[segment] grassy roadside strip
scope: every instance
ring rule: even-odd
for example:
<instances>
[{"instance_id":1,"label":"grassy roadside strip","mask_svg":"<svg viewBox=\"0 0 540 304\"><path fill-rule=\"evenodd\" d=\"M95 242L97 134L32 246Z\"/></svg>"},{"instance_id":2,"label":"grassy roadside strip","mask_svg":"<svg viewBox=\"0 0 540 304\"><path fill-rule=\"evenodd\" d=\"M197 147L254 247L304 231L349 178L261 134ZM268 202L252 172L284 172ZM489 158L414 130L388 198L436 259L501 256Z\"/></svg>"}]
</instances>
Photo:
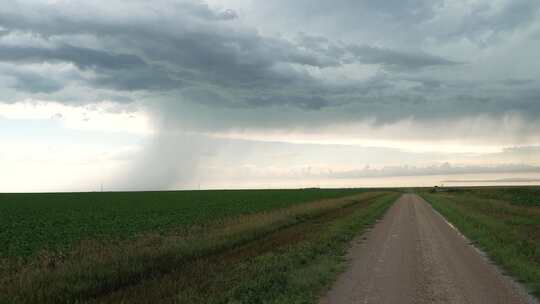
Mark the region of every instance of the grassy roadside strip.
<instances>
[{"instance_id":1,"label":"grassy roadside strip","mask_svg":"<svg viewBox=\"0 0 540 304\"><path fill-rule=\"evenodd\" d=\"M62 255L45 254L28 264L4 263L0 270L0 303L66 303L95 301L100 302L120 302L112 299L119 295L121 301L130 297L129 303L157 301L162 298L164 302L187 302L181 299L187 296L181 292L192 294L191 298L197 298L196 288L207 285L219 278L224 278L226 283L242 284L243 281L228 280L229 275L223 276L238 265L250 262L260 256L275 255L274 248L265 248L266 240L254 248L243 253L234 253L237 248L245 247L269 235L278 235L283 232L323 219L325 225L344 216L348 218L358 210L371 210L364 214L367 218L373 214L383 211L381 206L389 205L391 201L382 203L381 199L395 198L395 194L369 192L346 198L325 200L295 206L281 210L241 216L225 220L213 226L195 228L188 232L178 235L147 235L136 240L112 243L86 242L73 251ZM314 237L309 229L305 231L300 229L298 234L290 233L294 245L303 244L307 236ZM290 242L286 236L283 240L275 239L276 247L289 248L280 244ZM183 285L196 283L193 288L179 288ZM216 299L222 298L228 292L218 292ZM141 289L146 297L138 296ZM237 258L247 254L246 260ZM205 289L201 294L207 294Z\"/></svg>"},{"instance_id":2,"label":"grassy roadside strip","mask_svg":"<svg viewBox=\"0 0 540 304\"><path fill-rule=\"evenodd\" d=\"M274 232L254 241L210 257L206 257L184 269L153 280L148 280L138 285L97 298L95 303L144 303L152 299L160 299L160 303L316 303L321 293L344 267L344 256L348 242L366 227L379 218L396 199L398 194L390 193L385 195L359 201L351 205L336 209L298 224Z\"/></svg>"},{"instance_id":3,"label":"grassy roadside strip","mask_svg":"<svg viewBox=\"0 0 540 304\"><path fill-rule=\"evenodd\" d=\"M420 193L435 209L443 215L465 235L487 253L494 262L502 266L502 268L525 285L531 293L540 298L540 208L533 207L516 206L504 201L480 198L470 194L463 195L455 194L442 194Z\"/></svg>"},{"instance_id":4,"label":"grassy roadside strip","mask_svg":"<svg viewBox=\"0 0 540 304\"><path fill-rule=\"evenodd\" d=\"M394 193L377 199L370 206L356 210L349 215L334 222L329 226L324 225L323 230L308 241L289 248L281 254L272 254L260 256L251 262L241 265L240 270L249 269L255 274L250 281L245 279L244 283L231 290L224 301L218 300L212 303L317 303L323 291L334 281L338 274L346 268L344 257L350 241L384 214L400 195ZM264 276L256 275L265 272Z\"/></svg>"}]
</instances>

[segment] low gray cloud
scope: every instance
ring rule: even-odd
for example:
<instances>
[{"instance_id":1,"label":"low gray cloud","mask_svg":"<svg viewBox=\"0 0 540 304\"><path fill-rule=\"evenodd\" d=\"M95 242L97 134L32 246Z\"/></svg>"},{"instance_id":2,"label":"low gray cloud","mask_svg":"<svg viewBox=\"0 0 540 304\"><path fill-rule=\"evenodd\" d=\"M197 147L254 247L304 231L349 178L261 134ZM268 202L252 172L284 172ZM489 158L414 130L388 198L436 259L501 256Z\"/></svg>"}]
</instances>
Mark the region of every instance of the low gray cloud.
<instances>
[{"instance_id":1,"label":"low gray cloud","mask_svg":"<svg viewBox=\"0 0 540 304\"><path fill-rule=\"evenodd\" d=\"M509 78L501 81L501 83L510 86L517 86L529 84L533 83L536 80L530 79L523 79Z\"/></svg>"},{"instance_id":2,"label":"low gray cloud","mask_svg":"<svg viewBox=\"0 0 540 304\"><path fill-rule=\"evenodd\" d=\"M377 41L390 45L404 45L413 46L427 39L436 40L446 44L450 40L465 39L485 47L493 43L506 33L518 31L527 27L537 21L540 4L535 0L497 1L477 1L473 3L457 1L451 2L440 0L433 1L423 0L389 1L366 0L362 1L342 0L329 2L320 0L309 1L305 0L295 1L278 0L262 2L254 4L256 11L260 11L259 19L269 16L280 21L268 26L280 30L284 27L303 27L304 31L308 30L333 36L347 37L357 40Z\"/></svg>"},{"instance_id":3,"label":"low gray cloud","mask_svg":"<svg viewBox=\"0 0 540 304\"><path fill-rule=\"evenodd\" d=\"M295 1L278 0L274 1L263 1L254 3L254 10L260 14L256 17L263 19L271 17L275 22L267 21L269 28L279 31L285 28L300 28L304 31L319 33L332 37L345 37L362 41L378 41L393 40L398 44L413 37L418 31L419 25L433 18L440 7L444 5L444 1L440 0L433 1L425 0L383 1L371 0L358 1L352 0L325 1L321 0L305 0Z\"/></svg>"},{"instance_id":4,"label":"low gray cloud","mask_svg":"<svg viewBox=\"0 0 540 304\"><path fill-rule=\"evenodd\" d=\"M85 48L68 45L61 45L54 48L40 48L29 46L3 46L0 50L0 61L9 63L26 64L32 64L53 63L60 62L73 64L83 71L87 70L91 70L96 73L96 77L91 77L87 80L87 84L93 85L99 87L105 87L122 90L165 90L180 87L181 81L172 78L170 71L155 65L148 64L137 56L128 54L120 54L112 53L108 51ZM27 89L28 92L42 92L39 90L35 90ZM84 80L82 76L77 80ZM28 87L31 83L23 86ZM57 86L59 90L62 86ZM50 90L49 93L53 91L58 90Z\"/></svg>"},{"instance_id":5,"label":"low gray cloud","mask_svg":"<svg viewBox=\"0 0 540 304\"><path fill-rule=\"evenodd\" d=\"M377 47L352 45L348 47L348 50L358 57L359 61L365 63L380 64L386 67L397 69L417 69L427 67L436 66L455 65L460 63L437 56L420 52L415 53L409 52L403 52L387 49Z\"/></svg>"},{"instance_id":6,"label":"low gray cloud","mask_svg":"<svg viewBox=\"0 0 540 304\"><path fill-rule=\"evenodd\" d=\"M14 78L15 80L14 84L11 87L19 91L31 93L51 93L59 91L63 89L64 85L63 83L57 80L45 77L36 73L29 72L25 71L11 71L8 75Z\"/></svg>"},{"instance_id":7,"label":"low gray cloud","mask_svg":"<svg viewBox=\"0 0 540 304\"><path fill-rule=\"evenodd\" d=\"M280 105L292 105L298 107L302 109L313 110L317 110L328 106L329 102L321 96L306 96L282 95L274 94L272 95L265 95L253 97L247 99L248 104L257 106Z\"/></svg>"},{"instance_id":8,"label":"low gray cloud","mask_svg":"<svg viewBox=\"0 0 540 304\"><path fill-rule=\"evenodd\" d=\"M158 67L151 67L147 66L142 68L132 68L124 70L108 70L102 71L94 78L88 79L86 84L99 88L105 88L122 91L136 91L140 90L157 91L166 91L174 89L179 89L183 87L183 81L180 79Z\"/></svg>"},{"instance_id":9,"label":"low gray cloud","mask_svg":"<svg viewBox=\"0 0 540 304\"><path fill-rule=\"evenodd\" d=\"M354 170L328 173L328 177L341 178L356 178L379 177L419 176L434 175L450 175L473 174L500 173L540 173L540 166L529 165L525 164L510 164L489 166L473 165L456 166L449 163L445 163L438 165L422 166L389 166L381 168L369 168L369 167L359 170Z\"/></svg>"},{"instance_id":10,"label":"low gray cloud","mask_svg":"<svg viewBox=\"0 0 540 304\"><path fill-rule=\"evenodd\" d=\"M82 69L95 68L118 69L125 69L143 65L145 64L141 59L133 55L121 54L112 54L106 51L77 47L69 45L63 45L56 48L40 48L28 46L23 47L17 46L4 46L0 50L0 61L22 63L37 63L61 61L73 63L78 67Z\"/></svg>"},{"instance_id":11,"label":"low gray cloud","mask_svg":"<svg viewBox=\"0 0 540 304\"><path fill-rule=\"evenodd\" d=\"M287 18L292 22L302 22L304 14L313 18L305 27L277 27L284 35L274 34L275 24L267 24L264 18L254 23L235 8L216 9L200 1L185 0L177 2L166 1L152 2L136 1L112 3L100 1L83 3L57 2L46 4L17 1L0 12L0 25L4 34L0 37L0 61L14 69L30 66L70 64L77 70L71 75L39 75L20 77L4 92L3 101L39 94L39 98L73 102L80 91L77 104L94 101L101 96L116 96L118 100L141 100L158 116L202 129L246 128L253 127L286 128L352 122L367 119L383 124L411 118L421 121L448 120L485 115L501 120L507 114L519 113L533 122L540 113L539 94L534 85L535 72L516 72L511 75L497 75L488 80L483 71L489 63L476 63L460 52L450 58L442 40L449 32L441 31L438 36L425 26L445 19L447 10L441 1L408 0L381 3L376 1L298 2L256 3L248 11L258 17L260 12L282 10L276 20ZM535 21L536 4L525 0L496 7L486 2L487 12L465 9L449 27L467 39L489 30L503 32L504 28L517 30ZM471 14L480 16L468 24L460 21ZM324 30L324 26L341 28L343 35L336 31ZM133 12L130 16L118 14L121 9ZM393 43L403 38L410 42Z\"/></svg>"},{"instance_id":12,"label":"low gray cloud","mask_svg":"<svg viewBox=\"0 0 540 304\"><path fill-rule=\"evenodd\" d=\"M511 32L527 26L534 22L538 16L540 9L540 2L533 0L516 0L512 1L503 2L500 8L493 2L489 3L481 3L476 5L461 18L461 22L456 30L450 33L450 36L466 37L476 42L488 43L489 39L505 32Z\"/></svg>"},{"instance_id":13,"label":"low gray cloud","mask_svg":"<svg viewBox=\"0 0 540 304\"><path fill-rule=\"evenodd\" d=\"M177 96L183 96L194 102L202 102L208 105L260 107L269 106L295 106L302 109L321 109L340 102L335 92L365 85L358 83L347 86L330 85L312 76L306 68L318 68L339 67L356 61L401 69L413 69L436 65L449 65L454 62L426 53L403 52L367 46L346 46L323 39L328 45L322 49L318 43L309 44L310 36L305 35L300 42L262 36L256 31L228 23L239 17L233 10L214 11L205 5L194 1L185 1L177 5L167 5L145 13L146 5L134 6L145 17L141 19L122 19L118 16L88 18L76 13L71 5L59 3L31 8L22 1L14 9L1 13L0 25L11 31L35 35L54 45L50 47L38 47L31 45L3 46L0 52L0 60L11 63L25 64L53 62L69 62L83 70L93 70L95 77L81 77L88 85L98 88L129 91L142 90L180 90L186 87L190 88ZM98 41L93 47L77 46L72 38L80 35L89 36ZM97 5L86 7L90 12L107 8ZM150 23L158 18L162 20L161 24ZM207 98L210 96L228 96L228 98ZM172 14L165 11L167 7L172 10Z\"/></svg>"}]
</instances>

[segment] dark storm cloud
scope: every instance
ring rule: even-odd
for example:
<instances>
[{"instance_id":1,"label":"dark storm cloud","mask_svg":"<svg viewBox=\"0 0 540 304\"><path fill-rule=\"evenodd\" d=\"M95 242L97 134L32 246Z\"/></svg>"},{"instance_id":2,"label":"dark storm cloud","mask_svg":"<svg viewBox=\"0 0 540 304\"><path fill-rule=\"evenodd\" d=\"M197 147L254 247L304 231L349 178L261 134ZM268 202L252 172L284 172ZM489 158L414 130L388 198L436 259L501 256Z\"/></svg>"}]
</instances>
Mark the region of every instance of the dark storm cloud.
<instances>
[{"instance_id":1,"label":"dark storm cloud","mask_svg":"<svg viewBox=\"0 0 540 304\"><path fill-rule=\"evenodd\" d=\"M289 82L291 77L304 78L302 74L293 75L276 72L273 68L277 63L289 63L322 68L340 65L346 50L334 45L328 50L322 51L305 43L300 47L289 41L282 39L263 37L254 31L224 26L223 22L237 17L233 11L214 12L204 5L187 2L172 7L177 15L167 16L163 11L155 14L149 13L148 19L138 20L119 20L115 23L111 18L88 18L71 16L69 6L62 15L62 8L42 6L35 10L42 13L38 16L24 12L29 7L23 7L22 15L16 12L0 13L0 24L8 29L36 34L46 37L62 37L67 35L86 34L101 38L110 45L115 45L109 41L114 39L118 48L129 48L133 53L137 53L149 60L168 63L172 69L193 70L192 76L199 74L201 78L195 80L219 82L226 85L237 84L253 85L258 83ZM63 46L52 49L43 49L16 47L6 47L0 57L6 60L63 60L72 62L83 68L94 66L113 69L147 65L139 56L70 46ZM369 62L409 66L448 63L434 56L425 58L426 54L413 55L373 48L362 47L369 54L364 54ZM150 23L161 17L163 25ZM388 57L394 55L400 57L393 61Z\"/></svg>"},{"instance_id":2,"label":"dark storm cloud","mask_svg":"<svg viewBox=\"0 0 540 304\"><path fill-rule=\"evenodd\" d=\"M282 94L275 92L270 94L266 93L253 94L252 96L244 96L244 98L236 99L232 96L222 93L215 89L207 88L190 87L180 91L183 97L193 102L211 107L219 107L231 108L239 110L244 109L252 109L272 107L287 106L298 108L304 110L319 110L325 107L329 106L329 101L323 97L316 95L306 95Z\"/></svg>"},{"instance_id":3,"label":"dark storm cloud","mask_svg":"<svg viewBox=\"0 0 540 304\"><path fill-rule=\"evenodd\" d=\"M131 68L135 66L140 66L145 65L143 61L136 56L123 54L115 54L104 51L85 48L76 47L68 45L64 45L57 48L43 48L31 47L9 46L2 46L0 49L0 61L8 62L27 63L38 63L59 61L72 63L82 69L94 68L121 69Z\"/></svg>"},{"instance_id":4,"label":"dark storm cloud","mask_svg":"<svg viewBox=\"0 0 540 304\"><path fill-rule=\"evenodd\" d=\"M313 110L318 110L324 107L328 106L329 102L321 96L304 96L284 95L280 95L274 94L272 95L264 95L248 98L247 100L249 104L258 106L279 105L292 105L298 107L302 109Z\"/></svg>"},{"instance_id":5,"label":"dark storm cloud","mask_svg":"<svg viewBox=\"0 0 540 304\"><path fill-rule=\"evenodd\" d=\"M330 27L339 26L342 28L372 22L376 24L389 25L391 21L403 24L413 24L421 20L432 18L435 9L444 1L422 0L391 0L387 1L367 0L360 1L354 0L339 0L335 1L313 0L298 0L293 2L285 0L275 0L257 3L263 10L278 14L271 14L278 17L280 16L295 17L304 22L308 19L314 20L332 17L333 24L323 24Z\"/></svg>"},{"instance_id":6,"label":"dark storm cloud","mask_svg":"<svg viewBox=\"0 0 540 304\"><path fill-rule=\"evenodd\" d=\"M535 80L531 79L524 79L508 78L510 79L505 79L501 81L502 84L510 86L518 86L532 83Z\"/></svg>"},{"instance_id":7,"label":"dark storm cloud","mask_svg":"<svg viewBox=\"0 0 540 304\"><path fill-rule=\"evenodd\" d=\"M48 41L60 41L59 45L49 48L41 48L30 46L6 46L0 50L0 60L13 63L71 62L81 69L93 69L97 75L86 84L100 88L124 90L159 90L180 89L186 86L195 87L210 84L221 86L221 89L237 89L235 98L246 104L257 99L250 97L253 93L245 94L241 92L255 88L268 90L310 83L315 86L313 79L306 73L287 67L287 64L318 67L336 66L340 64L337 60L311 50L302 49L287 40L262 37L255 31L224 26L223 22L229 22L237 17L233 10L214 12L204 5L185 5L168 17L162 10L156 17L151 12L146 20L129 19L116 22L99 16L95 18L77 18L59 9L40 7L42 14L35 16L24 10L18 16L16 12L4 13L0 19L1 25L12 30L41 36ZM71 35L90 35L101 42L92 49L64 44ZM320 99L299 97L302 108L312 99L319 107ZM122 53L128 48L132 54ZM153 22L159 16L161 23ZM257 101L256 107L265 104Z\"/></svg>"},{"instance_id":8,"label":"dark storm cloud","mask_svg":"<svg viewBox=\"0 0 540 304\"><path fill-rule=\"evenodd\" d=\"M455 65L460 63L425 53L417 53L401 52L382 48L366 46L353 46L348 47L351 53L357 56L361 62L375 64L380 64L391 68L402 69L416 69L433 66Z\"/></svg>"},{"instance_id":9,"label":"dark storm cloud","mask_svg":"<svg viewBox=\"0 0 540 304\"><path fill-rule=\"evenodd\" d=\"M40 75L36 73L19 71L13 71L8 75L15 79L15 83L11 87L23 92L36 93L51 93L59 91L65 86L60 81L48 78Z\"/></svg>"},{"instance_id":10,"label":"dark storm cloud","mask_svg":"<svg viewBox=\"0 0 540 304\"><path fill-rule=\"evenodd\" d=\"M314 50L331 58L335 58L338 62L347 63L359 62L367 64L377 64L389 69L418 69L435 66L447 66L456 65L461 63L438 56L419 51L416 52L396 50L388 48L365 45L335 43L324 37L309 35L301 33L297 39L299 46L309 49Z\"/></svg>"},{"instance_id":11,"label":"dark storm cloud","mask_svg":"<svg viewBox=\"0 0 540 304\"><path fill-rule=\"evenodd\" d=\"M238 14L233 10L216 11L212 10L203 2L196 0L173 1L163 0L157 2L137 1L106 1L98 0L86 3L80 2L36 3L22 0L24 1L14 1L8 6L4 6L0 14L0 24L6 31L13 30L36 32L48 36L54 36L60 34L96 34L105 36L126 33L133 35L140 32L147 34L159 32L160 23L151 24L156 21L169 22L175 19L185 19L209 21L224 21L236 19ZM123 10L131 10L136 16L126 18L119 13Z\"/></svg>"},{"instance_id":12,"label":"dark storm cloud","mask_svg":"<svg viewBox=\"0 0 540 304\"><path fill-rule=\"evenodd\" d=\"M234 102L230 98L221 93L216 90L213 90L209 88L189 87L182 90L181 93L182 97L184 98L200 104L211 106L215 106L216 104L220 104L227 107L234 107Z\"/></svg>"},{"instance_id":13,"label":"dark storm cloud","mask_svg":"<svg viewBox=\"0 0 540 304\"><path fill-rule=\"evenodd\" d=\"M157 91L164 91L178 89L183 86L183 81L176 79L170 73L158 67L147 66L142 68L133 68L122 70L100 70L98 76L95 78L88 80L88 84L96 87L105 88L122 91L136 91L140 90Z\"/></svg>"},{"instance_id":14,"label":"dark storm cloud","mask_svg":"<svg viewBox=\"0 0 540 304\"><path fill-rule=\"evenodd\" d=\"M24 46L1 46L0 51L0 61L21 64L35 64L60 62L71 63L82 70L92 70L96 72L96 77L88 80L88 84L96 86L121 90L166 90L181 87L181 82L172 78L170 72L158 66L148 64L137 56L128 54L116 54L108 51L85 48L68 45L61 45L54 48L43 48ZM18 77L20 85L14 87L27 92L41 92L48 93L60 90L63 86L58 84L49 87L51 80L36 81L44 77L32 76L33 81L29 81L31 76L27 73L25 79ZM31 88L32 84L36 84L36 88ZM78 80L83 80L81 76Z\"/></svg>"},{"instance_id":15,"label":"dark storm cloud","mask_svg":"<svg viewBox=\"0 0 540 304\"><path fill-rule=\"evenodd\" d=\"M525 27L537 20L540 7L540 2L536 0L492 1L480 1L473 3L456 1L432 0L393 0L389 1L367 0L339 0L335 1L313 0L300 0L292 2L286 0L263 1L255 5L264 13L260 16L271 15L289 27L303 26L317 32L322 32L332 35L343 35L352 37L356 39L365 39L385 42L391 45L397 45L405 43L414 45L424 38L435 39L445 44L449 38L466 39L485 45L502 33L515 31ZM438 22L450 17L450 22L443 22L438 26Z\"/></svg>"},{"instance_id":16,"label":"dark storm cloud","mask_svg":"<svg viewBox=\"0 0 540 304\"><path fill-rule=\"evenodd\" d=\"M127 101L142 98L163 115L206 127L248 127L253 124L284 127L299 124L322 124L373 118L381 124L411 117L418 119L448 119L485 114L501 116L509 112L521 112L533 118L540 111L532 82L516 82L511 79L533 79L526 76L484 84L469 80L458 81L465 74L443 75L469 66L468 60L447 58L414 46L402 47L398 44L384 43L402 32L419 33L427 22L436 18L442 7L440 1L308 1L257 3L255 9L284 10L276 19L311 16L316 24L341 26L343 33L356 29L363 38L367 30L382 38L375 40L343 41L324 32L312 34L293 27L287 35L263 35L254 27L246 26L234 10L216 10L199 1L186 0L178 2L167 1L91 2L84 3L60 2L53 4L38 4L18 1L0 11L0 26L5 33L0 40L0 61L12 67L43 64L70 63L77 68L79 75L70 78L52 77L48 83L42 76L24 80L21 75L12 87L21 92L36 93L49 93L58 100L71 100L62 96L63 89L72 82L101 94L124 96ZM524 14L528 21L536 5L521 0L514 4L508 4L496 13L467 26L462 25L460 31L471 33L489 29L518 28L520 14ZM419 46L423 41L411 34L408 39L415 39ZM355 78L366 71L373 75ZM494 19L507 26L492 24ZM81 100L92 99L81 95ZM126 10L131 14L118 14Z\"/></svg>"},{"instance_id":17,"label":"dark storm cloud","mask_svg":"<svg viewBox=\"0 0 540 304\"><path fill-rule=\"evenodd\" d=\"M477 5L464 16L462 18L462 22L458 28L449 35L453 36L468 37L474 40L480 39L486 41L486 37L490 37L501 32L512 31L516 30L533 22L538 15L540 8L540 2L536 0L514 0L503 3L502 7L498 9L494 3L485 3Z\"/></svg>"}]
</instances>

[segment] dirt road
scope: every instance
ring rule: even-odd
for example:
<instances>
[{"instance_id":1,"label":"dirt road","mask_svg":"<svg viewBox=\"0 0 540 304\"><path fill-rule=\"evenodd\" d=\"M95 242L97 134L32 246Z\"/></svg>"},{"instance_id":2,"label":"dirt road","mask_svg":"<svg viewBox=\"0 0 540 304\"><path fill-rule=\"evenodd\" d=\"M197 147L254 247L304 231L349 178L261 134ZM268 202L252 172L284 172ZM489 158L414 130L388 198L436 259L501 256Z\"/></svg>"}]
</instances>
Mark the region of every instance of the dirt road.
<instances>
[{"instance_id":1,"label":"dirt road","mask_svg":"<svg viewBox=\"0 0 540 304\"><path fill-rule=\"evenodd\" d=\"M413 194L405 194L394 204L382 220L377 223L373 229L355 241L349 253L350 266L338 279L332 288L320 302L322 304L337 303L341 304L354 303L487 303L491 304L538 303L526 293L523 288L509 278L501 274L500 270L492 264L456 230L448 223L421 198Z\"/></svg>"}]
</instances>

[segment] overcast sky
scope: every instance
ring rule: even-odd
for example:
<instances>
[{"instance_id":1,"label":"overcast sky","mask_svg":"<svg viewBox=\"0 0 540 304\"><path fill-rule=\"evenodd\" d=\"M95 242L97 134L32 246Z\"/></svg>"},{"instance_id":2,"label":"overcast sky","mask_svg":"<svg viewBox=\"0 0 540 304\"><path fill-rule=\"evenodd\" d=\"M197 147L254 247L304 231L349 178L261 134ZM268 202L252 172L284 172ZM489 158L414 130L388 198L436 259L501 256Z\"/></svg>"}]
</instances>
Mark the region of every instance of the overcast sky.
<instances>
[{"instance_id":1,"label":"overcast sky","mask_svg":"<svg viewBox=\"0 0 540 304\"><path fill-rule=\"evenodd\" d=\"M99 190L102 184L108 190L328 186L387 186L419 183L423 185L440 183L443 175L483 175L481 180L538 180L540 167L540 0L295 0L212 0L207 2L192 0L120 1L14 0L0 9L0 191L74 191Z\"/></svg>"}]
</instances>

